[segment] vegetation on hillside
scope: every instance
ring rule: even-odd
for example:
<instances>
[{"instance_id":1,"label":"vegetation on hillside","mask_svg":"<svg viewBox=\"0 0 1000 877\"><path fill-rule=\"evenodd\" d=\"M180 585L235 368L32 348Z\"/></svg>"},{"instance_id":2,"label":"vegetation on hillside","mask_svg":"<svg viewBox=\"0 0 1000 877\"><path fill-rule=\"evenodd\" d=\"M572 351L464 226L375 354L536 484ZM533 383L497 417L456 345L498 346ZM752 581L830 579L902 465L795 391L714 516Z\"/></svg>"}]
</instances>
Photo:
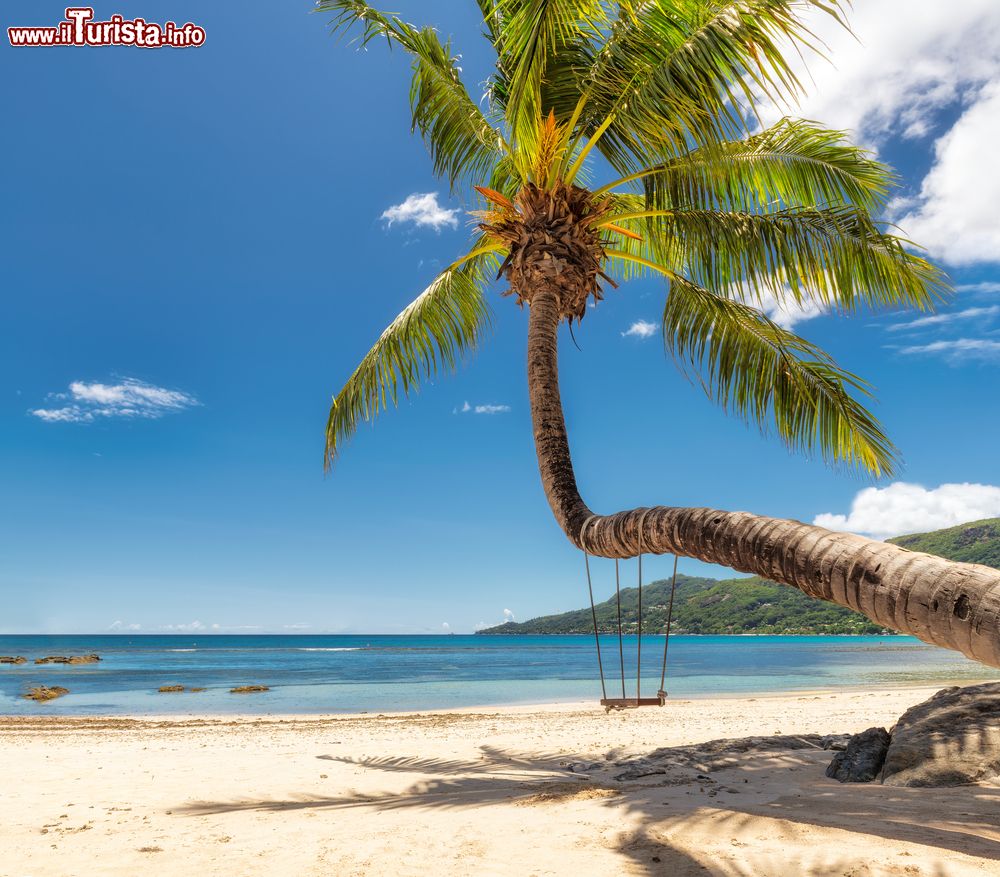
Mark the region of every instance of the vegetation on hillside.
<instances>
[{"instance_id":1,"label":"vegetation on hillside","mask_svg":"<svg viewBox=\"0 0 1000 877\"><path fill-rule=\"evenodd\" d=\"M672 629L676 633L701 634L865 634L894 633L879 626L860 614L837 605L816 600L795 589L757 577L721 581L709 578L678 575ZM899 537L889 541L911 550L935 554L949 559L983 564L1000 568L1000 519L990 519L933 532ZM537 618L521 623L511 622L479 631L485 634L565 634L588 633L593 629L590 607ZM670 593L670 580L658 580L643 587L643 633L662 633L666 623ZM638 626L637 607L638 589L633 587L621 590L622 628L627 633L636 633ZM596 606L598 628L605 633L617 633L617 603L613 595Z\"/></svg>"},{"instance_id":2,"label":"vegetation on hillside","mask_svg":"<svg viewBox=\"0 0 1000 877\"><path fill-rule=\"evenodd\" d=\"M864 616L833 604L817 601L797 590L756 577L723 581L678 575L672 629L674 633L705 634L878 634L884 630ZM528 633L537 634L590 633L593 628L590 606L570 612L537 618L521 623L508 623L481 631L490 634ZM643 587L643 634L660 632L665 628L670 594L670 580L658 580ZM621 590L622 625L624 633L637 633L637 587ZM599 630L609 633L617 632L617 603L613 596L596 606Z\"/></svg>"},{"instance_id":3,"label":"vegetation on hillside","mask_svg":"<svg viewBox=\"0 0 1000 877\"><path fill-rule=\"evenodd\" d=\"M1000 569L1000 518L976 521L950 528L928 533L903 536L888 540L893 543L913 551L918 551L936 555L952 560L980 564Z\"/></svg>"}]
</instances>

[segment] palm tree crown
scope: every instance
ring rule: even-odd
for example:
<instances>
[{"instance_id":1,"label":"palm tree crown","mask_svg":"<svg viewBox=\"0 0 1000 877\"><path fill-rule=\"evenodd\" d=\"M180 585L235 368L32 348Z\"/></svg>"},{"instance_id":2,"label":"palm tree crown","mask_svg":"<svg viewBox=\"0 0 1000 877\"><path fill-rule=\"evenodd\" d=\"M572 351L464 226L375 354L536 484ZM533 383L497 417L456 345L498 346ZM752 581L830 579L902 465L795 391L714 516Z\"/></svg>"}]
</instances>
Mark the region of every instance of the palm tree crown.
<instances>
[{"instance_id":1,"label":"palm tree crown","mask_svg":"<svg viewBox=\"0 0 1000 877\"><path fill-rule=\"evenodd\" d=\"M785 55L815 42L802 17L812 11L842 20L843 0L477 0L497 63L482 102L469 95L450 45L431 28L415 27L360 0L320 0L335 33L356 29L363 44L380 37L412 56L411 120L429 148L436 172L454 188L475 189L480 202L478 232L468 252L449 266L389 325L334 399L327 427L326 460L331 462L361 420L369 420L442 366L450 369L481 340L491 321L487 293L494 276L505 276L518 300L529 303L540 283L556 289L562 318L582 320L589 300L600 300L602 286L646 274L666 279L662 334L667 348L717 402L796 447L877 475L892 472L896 451L863 403L871 389L816 346L775 323L762 310L767 302L817 301L832 310L908 305L927 310L948 289L944 276L880 223L894 179L890 170L836 131L789 117L762 128L757 107L792 102L802 89Z\"/></svg>"}]
</instances>

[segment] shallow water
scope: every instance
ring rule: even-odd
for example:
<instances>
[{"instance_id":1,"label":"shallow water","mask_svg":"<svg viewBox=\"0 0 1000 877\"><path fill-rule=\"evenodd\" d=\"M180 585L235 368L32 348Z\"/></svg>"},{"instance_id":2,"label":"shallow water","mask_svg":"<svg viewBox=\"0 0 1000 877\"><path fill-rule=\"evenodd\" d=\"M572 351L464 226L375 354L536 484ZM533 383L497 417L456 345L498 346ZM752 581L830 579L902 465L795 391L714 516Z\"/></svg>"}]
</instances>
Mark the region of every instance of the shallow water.
<instances>
[{"instance_id":1,"label":"shallow water","mask_svg":"<svg viewBox=\"0 0 1000 877\"><path fill-rule=\"evenodd\" d=\"M22 666L0 665L0 714L104 714L289 713L372 712L599 698L601 690L594 641L590 636L240 636L196 635L0 636L0 655L24 655L30 662ZM805 637L675 636L670 639L667 691L678 697L773 693L790 690L905 685L1000 679L1000 673L908 637ZM659 688L663 637L642 637L642 694L650 697ZM622 683L617 637L601 637L608 696L620 696ZM33 665L37 656L93 653L102 655L99 665ZM19 697L33 685L61 685L71 694L43 705ZM624 638L626 694L635 695L637 642L635 636ZM245 684L267 684L272 690L263 694L233 695L228 689ZM177 684L208 689L201 693L159 694L158 687Z\"/></svg>"}]
</instances>

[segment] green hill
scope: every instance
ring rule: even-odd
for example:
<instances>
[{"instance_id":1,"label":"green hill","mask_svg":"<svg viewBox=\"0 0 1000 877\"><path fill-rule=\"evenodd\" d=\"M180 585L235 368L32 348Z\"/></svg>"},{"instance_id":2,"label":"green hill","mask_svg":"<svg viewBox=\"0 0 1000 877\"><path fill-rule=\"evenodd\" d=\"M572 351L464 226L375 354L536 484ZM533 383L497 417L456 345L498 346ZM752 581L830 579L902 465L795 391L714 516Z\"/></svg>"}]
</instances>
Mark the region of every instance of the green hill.
<instances>
[{"instance_id":1,"label":"green hill","mask_svg":"<svg viewBox=\"0 0 1000 877\"><path fill-rule=\"evenodd\" d=\"M923 534L903 536L888 540L893 543L910 550L933 554L953 560L981 564L1000 569L1000 517L973 522L950 528Z\"/></svg>"},{"instance_id":2,"label":"green hill","mask_svg":"<svg viewBox=\"0 0 1000 877\"><path fill-rule=\"evenodd\" d=\"M836 605L811 598L796 589L758 577L719 580L678 574L672 630L677 633L700 634L869 634L890 633L860 614ZM935 554L949 559L978 563L1000 568L1000 522L1000 518L980 521L930 533L898 537L889 541L911 550ZM521 623L511 622L478 631L482 634L570 634L591 633L593 629L591 610L588 606L574 611L535 618ZM643 586L643 633L662 632L666 621L670 591L670 580L659 580ZM637 633L637 587L621 590L621 604L623 631ZM613 596L596 606L598 626L602 632L617 632L617 605Z\"/></svg>"}]
</instances>

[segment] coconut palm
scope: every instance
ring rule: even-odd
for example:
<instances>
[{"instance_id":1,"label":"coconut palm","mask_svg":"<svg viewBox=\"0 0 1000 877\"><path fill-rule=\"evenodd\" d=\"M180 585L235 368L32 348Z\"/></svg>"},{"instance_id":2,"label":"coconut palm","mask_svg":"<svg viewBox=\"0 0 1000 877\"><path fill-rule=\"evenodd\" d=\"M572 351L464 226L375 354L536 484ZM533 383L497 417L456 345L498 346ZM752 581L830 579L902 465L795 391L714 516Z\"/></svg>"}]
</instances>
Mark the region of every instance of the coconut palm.
<instances>
[{"instance_id":1,"label":"coconut palm","mask_svg":"<svg viewBox=\"0 0 1000 877\"><path fill-rule=\"evenodd\" d=\"M391 322L333 400L326 435L326 460L332 461L355 430L440 369L450 369L483 339L490 325L490 282L503 276L517 302L528 307L528 385L539 469L551 510L571 542L595 555L623 559L644 552L680 554L762 575L856 610L885 625L1000 667L1000 573L793 521L701 508L654 507L596 516L577 490L560 399L557 365L557 331L561 323L582 320L603 289L644 274L664 280L663 337L667 349L718 403L796 448L878 477L893 473L897 452L865 404L871 388L817 347L766 316L766 304L816 302L831 311L907 306L928 310L948 289L944 275L880 222L893 181L892 171L836 131L790 117L762 127L759 107L786 106L802 92L787 53L813 47L805 13L842 18L843 0L476 0L497 62L482 101L468 93L454 52L432 27L417 28L360 0L320 0L335 33L353 32L363 45L380 38L412 57L412 124L428 146L436 173L479 202L477 232L468 251L453 262Z\"/></svg>"}]
</instances>

